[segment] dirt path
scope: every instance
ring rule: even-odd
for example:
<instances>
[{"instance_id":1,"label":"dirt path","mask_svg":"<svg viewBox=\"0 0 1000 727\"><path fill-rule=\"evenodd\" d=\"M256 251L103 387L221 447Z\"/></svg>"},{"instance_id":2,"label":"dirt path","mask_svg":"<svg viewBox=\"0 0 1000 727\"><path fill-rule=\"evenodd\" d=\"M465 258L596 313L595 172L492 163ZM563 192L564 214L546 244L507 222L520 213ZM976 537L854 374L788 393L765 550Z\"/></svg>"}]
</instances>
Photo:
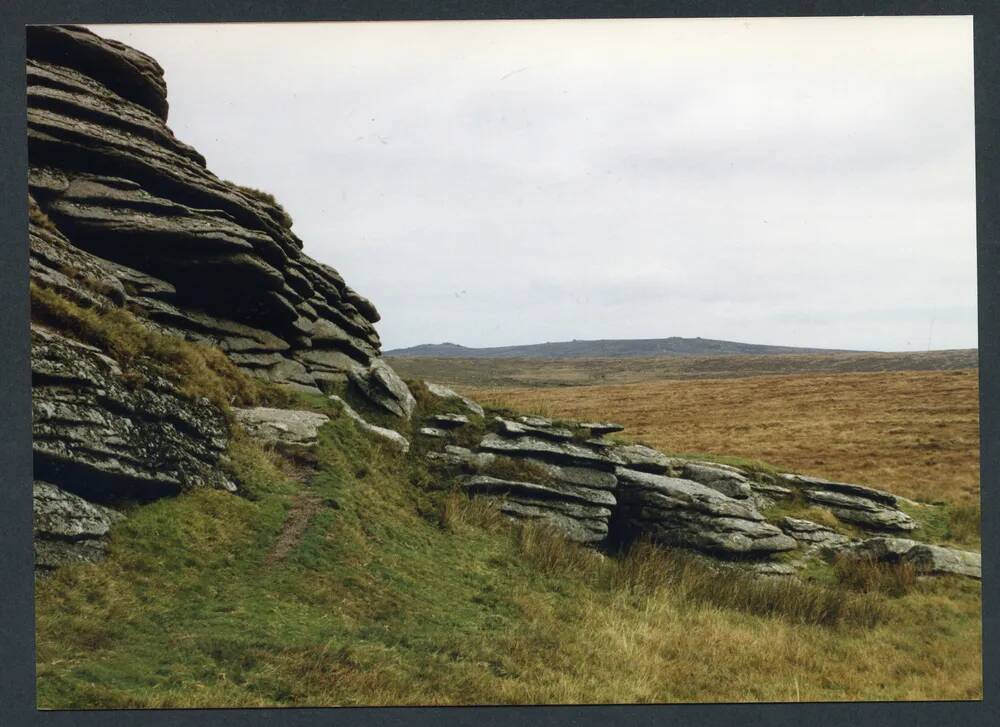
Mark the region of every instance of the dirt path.
<instances>
[{"instance_id":1,"label":"dirt path","mask_svg":"<svg viewBox=\"0 0 1000 727\"><path fill-rule=\"evenodd\" d=\"M287 513L282 530L262 564L266 567L272 566L284 559L301 540L311 520L322 504L322 499L314 493L304 492L297 495Z\"/></svg>"}]
</instances>

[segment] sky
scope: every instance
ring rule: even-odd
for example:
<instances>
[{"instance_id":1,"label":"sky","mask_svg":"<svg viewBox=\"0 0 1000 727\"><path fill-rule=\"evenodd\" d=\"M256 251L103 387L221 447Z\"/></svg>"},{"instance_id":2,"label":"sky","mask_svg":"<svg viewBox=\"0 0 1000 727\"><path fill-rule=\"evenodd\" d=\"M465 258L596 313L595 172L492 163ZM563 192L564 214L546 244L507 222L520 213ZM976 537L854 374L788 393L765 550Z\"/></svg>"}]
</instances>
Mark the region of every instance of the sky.
<instances>
[{"instance_id":1,"label":"sky","mask_svg":"<svg viewBox=\"0 0 1000 727\"><path fill-rule=\"evenodd\" d=\"M445 341L480 347L585 339L687 336L779 345L898 351L977 346L972 17L883 18L598 20L89 26L155 56L166 71L172 130L206 156L209 168L221 177L272 192L290 212L306 253L338 269L353 288L377 304L384 349Z\"/></svg>"}]
</instances>

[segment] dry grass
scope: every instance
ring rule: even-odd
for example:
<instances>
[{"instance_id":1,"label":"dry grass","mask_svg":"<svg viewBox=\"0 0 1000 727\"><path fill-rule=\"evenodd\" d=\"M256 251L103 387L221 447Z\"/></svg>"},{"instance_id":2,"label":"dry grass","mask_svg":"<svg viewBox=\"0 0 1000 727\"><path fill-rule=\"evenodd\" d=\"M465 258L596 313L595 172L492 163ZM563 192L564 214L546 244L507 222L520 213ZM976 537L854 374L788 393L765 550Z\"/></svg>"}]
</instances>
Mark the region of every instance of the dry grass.
<instances>
[{"instance_id":1,"label":"dry grass","mask_svg":"<svg viewBox=\"0 0 1000 727\"><path fill-rule=\"evenodd\" d=\"M979 497L978 370L770 376L701 380L660 380L624 385L490 389L462 387L463 393L485 404L578 419L610 418L626 426L625 435L671 453L730 455L768 462L784 469L878 486L911 498L930 502L939 501L972 509Z\"/></svg>"}]
</instances>

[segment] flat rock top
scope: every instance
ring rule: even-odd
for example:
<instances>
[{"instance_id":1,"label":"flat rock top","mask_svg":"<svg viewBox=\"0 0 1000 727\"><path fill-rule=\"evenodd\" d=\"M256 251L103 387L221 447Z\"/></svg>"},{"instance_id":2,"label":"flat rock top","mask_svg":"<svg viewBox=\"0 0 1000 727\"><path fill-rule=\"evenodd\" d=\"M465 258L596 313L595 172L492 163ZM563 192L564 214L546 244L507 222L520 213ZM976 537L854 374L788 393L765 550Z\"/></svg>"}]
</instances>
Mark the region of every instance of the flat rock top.
<instances>
[{"instance_id":1,"label":"flat rock top","mask_svg":"<svg viewBox=\"0 0 1000 727\"><path fill-rule=\"evenodd\" d=\"M295 444L308 444L316 441L319 427L329 421L329 417L323 414L309 411L271 408L267 407L256 407L252 408L233 408L235 419L253 433L272 440Z\"/></svg>"},{"instance_id":2,"label":"flat rock top","mask_svg":"<svg viewBox=\"0 0 1000 727\"><path fill-rule=\"evenodd\" d=\"M610 422L585 422L579 424L580 427L589 430L596 435L606 434L624 431L625 427L619 424Z\"/></svg>"},{"instance_id":3,"label":"flat rock top","mask_svg":"<svg viewBox=\"0 0 1000 727\"><path fill-rule=\"evenodd\" d=\"M795 485L804 485L825 490L861 497L887 505L897 506L899 497L886 491L862 485L827 480L822 478L792 473L784 473L778 476L787 483Z\"/></svg>"},{"instance_id":4,"label":"flat rock top","mask_svg":"<svg viewBox=\"0 0 1000 727\"><path fill-rule=\"evenodd\" d=\"M498 416L495 418L501 428L502 433L513 436L526 436L533 435L549 439L568 441L573 438L573 433L569 430L564 428L551 426L538 426L517 421L512 421Z\"/></svg>"}]
</instances>

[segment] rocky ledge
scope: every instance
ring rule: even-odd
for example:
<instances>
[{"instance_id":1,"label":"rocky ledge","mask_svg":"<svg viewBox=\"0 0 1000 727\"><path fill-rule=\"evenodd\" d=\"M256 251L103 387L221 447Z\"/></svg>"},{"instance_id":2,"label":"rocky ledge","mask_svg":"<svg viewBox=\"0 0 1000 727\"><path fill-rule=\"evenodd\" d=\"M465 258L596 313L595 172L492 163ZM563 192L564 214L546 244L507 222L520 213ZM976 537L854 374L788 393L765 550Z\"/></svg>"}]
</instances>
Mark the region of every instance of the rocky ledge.
<instances>
[{"instance_id":1,"label":"rocky ledge","mask_svg":"<svg viewBox=\"0 0 1000 727\"><path fill-rule=\"evenodd\" d=\"M891 532L918 530L917 521L898 508L904 499L869 486L831 481L796 473L772 474L750 468L670 456L648 446L609 439L605 435L624 431L619 425L556 421L538 416L475 418L453 415L432 415L427 422L435 433L425 457L441 469L443 476L470 496L490 499L512 520L545 523L569 539L610 549L643 537L667 546L689 548L727 560L749 561L752 572L768 576L794 575L809 559L866 557L883 562L911 562L924 574L950 573L978 578L978 554L892 537ZM825 517L845 523L847 533L805 518L784 515L788 508L829 513ZM462 428L472 425L480 433L475 448L459 445L458 439L469 440ZM771 559L782 552L793 556L786 562ZM443 389L429 383L428 391Z\"/></svg>"}]
</instances>

